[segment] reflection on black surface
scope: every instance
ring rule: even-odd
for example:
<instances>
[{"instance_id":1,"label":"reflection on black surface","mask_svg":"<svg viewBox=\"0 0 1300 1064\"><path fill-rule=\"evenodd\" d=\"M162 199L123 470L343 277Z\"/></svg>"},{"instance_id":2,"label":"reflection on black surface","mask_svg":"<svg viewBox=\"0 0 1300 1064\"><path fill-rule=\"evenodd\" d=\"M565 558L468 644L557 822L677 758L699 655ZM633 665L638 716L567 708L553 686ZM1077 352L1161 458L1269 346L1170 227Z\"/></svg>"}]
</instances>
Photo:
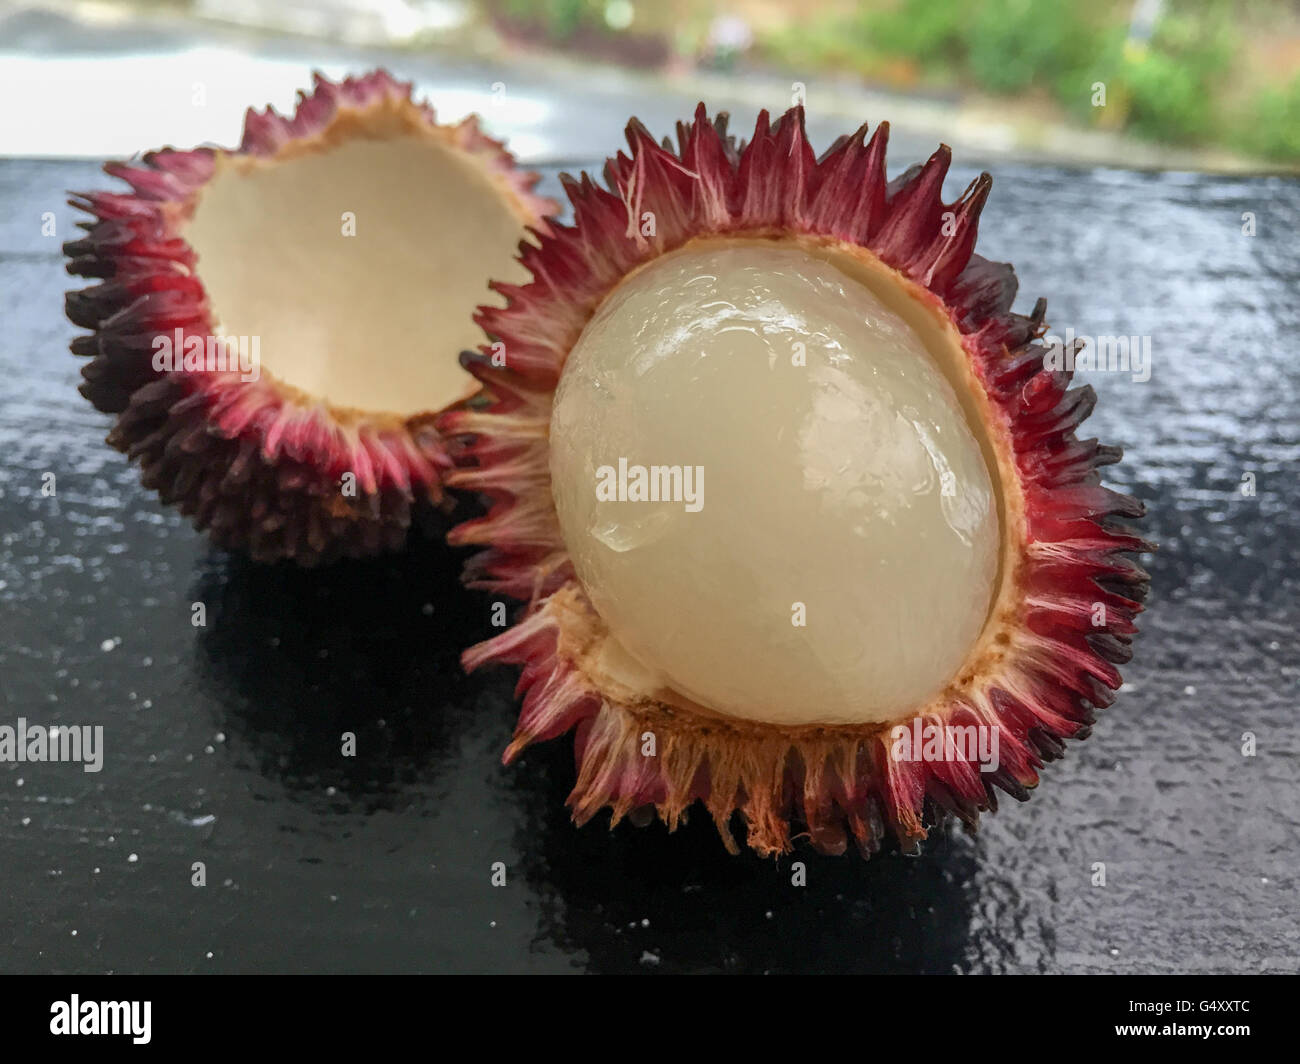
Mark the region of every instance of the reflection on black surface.
<instances>
[{"instance_id":1,"label":"reflection on black surface","mask_svg":"<svg viewBox=\"0 0 1300 1064\"><path fill-rule=\"evenodd\" d=\"M417 536L403 555L306 572L290 565L263 566L212 551L192 593L208 607L207 626L198 633L198 676L226 709L220 726L255 759L257 770L293 791L318 793L332 786L335 811L369 812L403 808L412 789L452 769L475 715L487 714L512 723L519 707L512 694L515 670L499 668L466 678L457 659L463 647L490 634L485 596L460 588L460 557L433 539ZM564 801L574 779L571 736L531 750L512 768L482 765L509 797L524 877L541 900L540 935L564 952L586 955L595 971L950 971L962 958L968 932L968 891L976 865L969 843L938 839L923 862L886 854L866 864L855 856L832 860L802 849L780 863L727 855L702 807L671 837L661 824L608 830L607 813L583 829L573 827ZM491 828L491 816L480 809L457 810L462 827ZM796 889L790 881L792 860L806 863L809 886ZM340 757L340 734L356 732L357 757Z\"/></svg>"},{"instance_id":2,"label":"reflection on black surface","mask_svg":"<svg viewBox=\"0 0 1300 1064\"><path fill-rule=\"evenodd\" d=\"M207 626L199 630L199 681L209 683L226 709L225 726L234 740L245 739L263 773L280 779L292 789L336 788L339 802L366 809L390 808L400 788L435 771L452 750L461 725L475 710L480 683L464 675L457 658L463 648L486 634L486 613L480 598L460 587L461 558L436 537L413 533L407 550L398 555L305 571L289 564L267 566L213 551L192 590L194 599L207 605ZM341 756L342 732L356 734L356 756Z\"/></svg>"},{"instance_id":3,"label":"reflection on black surface","mask_svg":"<svg viewBox=\"0 0 1300 1064\"><path fill-rule=\"evenodd\" d=\"M978 867L971 842L933 831L923 860L886 852L866 862L851 853L842 858L823 857L802 846L779 861L727 854L705 809L697 803L687 824L671 835L659 820L642 829L625 822L610 832L607 812L580 829L573 825L564 802L574 780L572 742L568 738L531 749L510 771L516 774L518 787L529 792L529 818L518 845L525 855L523 872L542 901L542 933L564 949L586 953L586 970L598 972L950 972L963 961L970 930L971 883ZM805 863L807 887L792 886L792 865Z\"/></svg>"},{"instance_id":4,"label":"reflection on black surface","mask_svg":"<svg viewBox=\"0 0 1300 1064\"><path fill-rule=\"evenodd\" d=\"M1028 805L1002 809L977 849L962 838L930 846L924 859L830 860L804 854L810 886L790 887L790 864L727 857L704 816L670 838L660 826L574 829L562 804L574 778L570 738L541 745L504 771L495 764L517 711L509 668L463 678L455 652L486 633L486 597L462 594L435 538L403 557L304 574L212 557L195 588L186 589L198 539L139 486L139 473L101 445L108 423L80 398L59 294L67 285L57 245L16 220L0 253L0 317L5 317L0 589L4 697L13 716L111 725L109 762L101 775L8 766L7 819L3 856L12 920L0 966L11 971L682 971L1077 971L1249 971L1296 952L1293 888L1300 792L1295 786L1297 631L1300 626L1300 362L1293 354L1300 321L1300 183L1290 179L1001 166L980 232L981 254L1016 262L1024 311L1045 294L1050 324L1082 333L1151 336L1154 374L1145 384L1108 372L1082 374L1101 398L1083 433L1128 450L1106 481L1148 502L1142 533L1162 545L1149 564L1156 588L1119 701ZM12 220L39 218L65 190L97 181L88 162L0 159ZM217 816L212 887L198 905L187 875L197 834L163 809ZM194 653L184 599L201 597L211 612ZM1089 885L1089 868L1101 858L1118 874L1106 892ZM356 760L338 757L338 732L352 729L362 741ZM210 727L228 733L230 750L203 757ZM1260 757L1242 758L1237 745L1244 730L1260 735ZM509 887L487 886L494 861L510 863ZM40 496L43 472L58 471L58 498ZM953 169L948 190L956 195L974 172ZM309 788L333 786L338 799L308 801ZM1245 211L1258 216L1258 235L1242 235ZM409 802L399 816L355 816ZM1243 474L1257 477L1256 495L1242 493Z\"/></svg>"}]
</instances>

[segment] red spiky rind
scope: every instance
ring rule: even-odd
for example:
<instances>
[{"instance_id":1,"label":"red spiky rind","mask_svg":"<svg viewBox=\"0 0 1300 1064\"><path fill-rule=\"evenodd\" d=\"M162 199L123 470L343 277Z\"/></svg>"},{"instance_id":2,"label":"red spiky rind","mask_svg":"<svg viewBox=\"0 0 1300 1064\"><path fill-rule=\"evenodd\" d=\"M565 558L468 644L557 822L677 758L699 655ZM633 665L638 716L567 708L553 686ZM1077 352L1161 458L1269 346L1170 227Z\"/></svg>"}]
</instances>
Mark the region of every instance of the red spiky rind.
<instances>
[{"instance_id":1,"label":"red spiky rind","mask_svg":"<svg viewBox=\"0 0 1300 1064\"><path fill-rule=\"evenodd\" d=\"M94 219L80 223L85 235L64 244L68 273L100 282L66 294L65 309L72 323L91 331L73 340L72 351L86 358L80 391L97 409L117 416L108 441L142 465L144 484L190 517L222 547L246 551L260 561L290 558L304 565L398 548L403 542L414 504L445 502L442 481L451 461L432 411L407 418L339 410L263 375L247 382L234 373L196 369L178 372L154 368L154 342L159 335L207 338L214 328L196 256L182 232L221 155L269 158L327 135L339 120L398 114L417 119L444 143L465 153L495 182L530 231L545 235L558 204L533 192L540 175L519 169L502 143L483 134L474 115L452 125L440 125L430 104L412 100L412 87L381 70L335 83L316 73L311 93L301 93L292 116L249 108L238 149L155 150L127 163L108 162L103 169L129 186L129 192L98 191L73 194L70 201Z\"/></svg>"},{"instance_id":2,"label":"red spiky rind","mask_svg":"<svg viewBox=\"0 0 1300 1064\"><path fill-rule=\"evenodd\" d=\"M741 813L751 848L762 854L787 853L800 829L817 849L840 853L851 839L868 855L889 836L913 850L936 818L952 814L973 826L1000 790L1023 801L1046 761L1061 756L1064 740L1085 736L1096 708L1108 705L1121 681L1116 665L1127 661L1149 579L1132 556L1152 547L1115 520L1141 516L1141 503L1102 486L1099 471L1121 452L1075 436L1095 401L1091 388L1069 389L1070 375L1044 367L1042 300L1028 317L1011 312L1018 285L1012 268L974 254L979 217L992 181L982 173L954 203L941 198L951 155L946 147L890 183L885 174L886 124L845 137L814 160L798 107L772 123L761 113L752 139L740 151L701 104L692 124L678 126L678 148L657 144L635 120L628 128L629 149L606 162L604 188L585 175L563 179L575 218L521 253L532 283L500 287L507 304L480 308L478 320L494 344L466 363L494 399L486 408L456 410L439 419L443 433L458 438L450 484L488 496L488 514L453 529L451 542L488 547L466 570L469 583L528 603L517 626L465 653L467 669L497 662L522 664L523 708L507 760L532 743L574 730L579 774L568 804L580 823L608 806L614 821L648 804L673 828L693 801L703 801L732 849L731 819ZM573 575L551 500L547 444L552 393L568 353L600 301L631 270L697 237L743 235L791 238L871 253L945 313L960 337L976 383L985 392L993 437L1003 440L1002 477L1024 511L1011 513L1013 610L1001 610L981 659L916 717L934 723L983 725L996 731L1000 764L993 773L968 760L899 760L891 754L891 725L776 728L698 713L603 688L596 668L587 666L595 614ZM646 731L659 738L654 757L642 750Z\"/></svg>"}]
</instances>

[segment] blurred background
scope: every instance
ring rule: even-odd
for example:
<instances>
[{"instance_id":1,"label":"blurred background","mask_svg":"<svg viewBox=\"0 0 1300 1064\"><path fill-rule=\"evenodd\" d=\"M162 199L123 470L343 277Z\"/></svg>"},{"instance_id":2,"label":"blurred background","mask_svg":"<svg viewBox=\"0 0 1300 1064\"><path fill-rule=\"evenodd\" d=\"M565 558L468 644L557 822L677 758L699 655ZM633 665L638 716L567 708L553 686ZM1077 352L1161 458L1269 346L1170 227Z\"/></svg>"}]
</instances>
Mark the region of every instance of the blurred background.
<instances>
[{"instance_id":1,"label":"blurred background","mask_svg":"<svg viewBox=\"0 0 1300 1064\"><path fill-rule=\"evenodd\" d=\"M0 718L104 725L110 750L102 774L0 766L0 971L1236 972L1300 970L1300 787L1300 644L1300 365L1293 353L1300 328L1300 5L1289 2L1206 0L665 0L311 0L0 0L0 711ZM110 422L79 397L61 242L78 232L65 190L113 187L100 162L167 144L236 144L247 105L290 108L314 67L335 78L379 65L414 83L447 120L477 110L559 197L559 171L599 166L634 113L663 136L703 98L747 132L760 108L782 111L802 95L816 149L864 122L891 121L890 174L950 143L949 201L985 166L997 176L980 228L980 254L1016 264L1022 313L1042 294L1056 330L1151 341L1150 379L1096 369L1079 375L1099 396L1085 433L1127 450L1105 481L1147 503L1153 594L1121 696L1026 805L1008 801L978 832L935 831L922 861L889 854L867 863L799 853L809 886L792 889L789 864L726 855L705 815L670 837L661 825L573 828L564 805L575 772L569 740L538 745L507 771L497 764L517 716L513 669L463 674L459 649L491 634L491 598L459 587L461 557L434 537L403 554L311 572L259 567L217 551L141 484L138 470L102 443ZM336 738L345 728L359 735L358 758L339 758ZM207 891L191 886L191 861L209 865ZM190 626L194 601L210 605L208 628ZM494 862L510 868L509 889L489 885Z\"/></svg>"},{"instance_id":2,"label":"blurred background","mask_svg":"<svg viewBox=\"0 0 1300 1064\"><path fill-rule=\"evenodd\" d=\"M1300 167L1300 3L1283 0L585 0L0 0L0 92L11 102L0 116L0 153L19 156L120 155L167 143L234 143L248 103L289 106L313 66L335 76L380 63L415 81L447 118L477 110L531 164L561 164L607 153L633 112L664 133L701 98L733 111L744 126L760 106L781 110L802 93L812 116L835 130L888 116L907 149L945 140L970 158L1002 157L1135 168L1293 172Z\"/></svg>"}]
</instances>

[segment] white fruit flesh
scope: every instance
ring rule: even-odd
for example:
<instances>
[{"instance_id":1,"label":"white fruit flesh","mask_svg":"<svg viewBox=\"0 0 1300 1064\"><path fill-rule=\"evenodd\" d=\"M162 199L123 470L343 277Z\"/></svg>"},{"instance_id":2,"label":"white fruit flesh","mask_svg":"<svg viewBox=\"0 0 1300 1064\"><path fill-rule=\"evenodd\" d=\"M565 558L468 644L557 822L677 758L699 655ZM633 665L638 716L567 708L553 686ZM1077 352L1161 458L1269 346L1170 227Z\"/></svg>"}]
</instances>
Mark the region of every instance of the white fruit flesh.
<instances>
[{"instance_id":1,"label":"white fruit flesh","mask_svg":"<svg viewBox=\"0 0 1300 1064\"><path fill-rule=\"evenodd\" d=\"M986 460L951 384L916 331L863 281L795 245L739 240L696 244L660 258L627 279L607 298L574 346L561 376L551 419L551 484L565 542L588 597L620 646L646 670L651 686L729 716L782 725L881 722L905 717L952 681L983 629L999 572L999 501ZM639 499L641 484L655 484L658 502ZM679 467L681 478L652 467Z\"/></svg>"},{"instance_id":2,"label":"white fruit flesh","mask_svg":"<svg viewBox=\"0 0 1300 1064\"><path fill-rule=\"evenodd\" d=\"M498 301L487 285L490 280L521 283L528 277L514 257L525 230L502 193L474 163L433 138L410 134L387 139L358 139L269 166L250 160L222 166L201 193L195 214L183 235L198 254L198 270L221 334L258 339L262 367L276 379L341 408L406 415L440 409L471 391L472 379L458 364L456 354L484 342L472 319L476 305Z\"/></svg>"}]
</instances>

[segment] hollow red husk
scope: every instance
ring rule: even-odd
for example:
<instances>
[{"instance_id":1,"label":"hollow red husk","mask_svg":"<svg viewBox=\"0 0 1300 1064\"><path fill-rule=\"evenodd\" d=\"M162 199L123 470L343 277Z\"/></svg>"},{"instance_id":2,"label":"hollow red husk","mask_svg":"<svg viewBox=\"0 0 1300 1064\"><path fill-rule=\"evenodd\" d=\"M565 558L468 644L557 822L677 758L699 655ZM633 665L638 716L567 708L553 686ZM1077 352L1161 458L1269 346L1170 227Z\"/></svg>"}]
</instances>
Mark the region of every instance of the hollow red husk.
<instances>
[{"instance_id":1,"label":"hollow red husk","mask_svg":"<svg viewBox=\"0 0 1300 1064\"><path fill-rule=\"evenodd\" d=\"M533 193L538 176L518 170L504 146L481 133L475 118L440 126L431 107L413 100L410 86L380 71L335 83L318 75L292 116L249 110L238 149L159 150L104 169L130 186L128 191L78 193L70 202L92 214L83 236L64 245L69 272L98 282L66 296L67 317L90 332L75 339L72 351L86 358L81 391L98 409L116 416L108 441L140 465L144 484L208 532L217 544L264 561L289 559L305 566L392 549L404 543L414 507L445 505L444 477L451 464L434 418L475 390L455 362L459 348L478 342L469 315L529 232L544 232L556 204ZM432 375L443 362L459 377L423 386L408 402L401 383L423 366ZM430 282L405 293L392 257L430 271ZM456 226L475 221L494 244L480 253ZM438 303L438 293L454 284L464 287ZM424 319L417 319L417 297L429 302Z\"/></svg>"}]
</instances>

